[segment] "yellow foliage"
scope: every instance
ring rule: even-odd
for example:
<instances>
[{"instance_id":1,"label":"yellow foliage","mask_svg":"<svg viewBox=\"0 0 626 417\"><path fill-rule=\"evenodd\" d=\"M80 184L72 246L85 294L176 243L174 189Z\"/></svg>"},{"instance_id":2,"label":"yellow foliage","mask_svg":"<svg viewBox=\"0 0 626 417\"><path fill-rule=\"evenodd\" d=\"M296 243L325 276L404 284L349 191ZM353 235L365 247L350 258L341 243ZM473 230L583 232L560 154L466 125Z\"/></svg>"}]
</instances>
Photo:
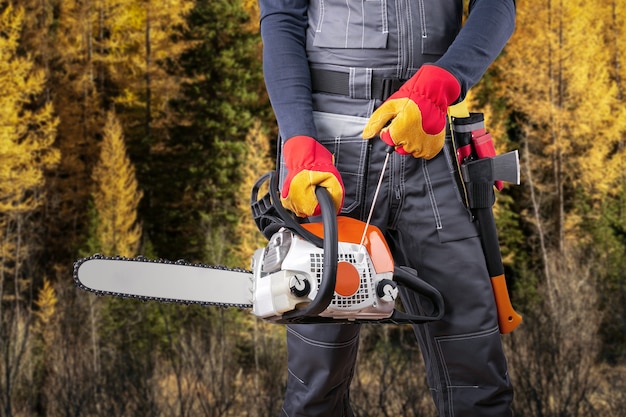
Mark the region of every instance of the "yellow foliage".
<instances>
[{"instance_id":1,"label":"yellow foliage","mask_svg":"<svg viewBox=\"0 0 626 417\"><path fill-rule=\"evenodd\" d=\"M146 82L150 83L149 87L152 91L150 107L154 114L163 110L167 104L167 100L174 96L179 86L177 80L166 75L164 66L159 64L167 59L174 61L189 45L181 41L172 41L172 28L186 25L185 17L194 5L195 0L170 0L162 1L128 0L104 0L104 25L111 30L104 46L108 52L106 56L101 57L111 72L111 79L122 87L119 104L145 106L143 94L147 87Z\"/></svg>"},{"instance_id":2,"label":"yellow foliage","mask_svg":"<svg viewBox=\"0 0 626 417\"><path fill-rule=\"evenodd\" d=\"M250 205L250 195L254 184L262 175L273 169L273 159L269 157L270 149L270 143L268 137L262 130L259 122L257 121L249 132L246 138L246 145L245 160L242 164L243 176L244 180L239 189L237 206L240 213L240 222L237 229L241 237L240 244L236 250L236 253L242 261L248 261L255 250L265 245L265 240L253 221Z\"/></svg>"},{"instance_id":3,"label":"yellow foliage","mask_svg":"<svg viewBox=\"0 0 626 417\"><path fill-rule=\"evenodd\" d=\"M0 279L8 274L17 275L21 265L28 253L30 241L24 236L23 225L25 218L43 203L42 192L45 181L44 174L46 170L53 167L59 161L59 153L53 146L58 121L54 115L52 105L34 106L33 99L43 91L45 80L43 72L36 70L29 57L18 54L18 43L23 23L24 13L22 8L14 9L11 5L7 5L0 14L0 161L0 252L3 262L0 266ZM20 277L15 280L16 287L11 295L2 294L3 300L19 297L21 293L31 282Z\"/></svg>"},{"instance_id":4,"label":"yellow foliage","mask_svg":"<svg viewBox=\"0 0 626 417\"><path fill-rule=\"evenodd\" d=\"M55 330L52 327L53 318L56 312L56 306L58 302L56 292L48 279L44 279L42 288L39 290L37 300L34 302L37 308L34 312L36 319L34 326L35 332L41 335L44 341L48 343L53 339Z\"/></svg>"},{"instance_id":5,"label":"yellow foliage","mask_svg":"<svg viewBox=\"0 0 626 417\"><path fill-rule=\"evenodd\" d=\"M58 162L59 154L52 147L56 134L57 120L54 116L52 106L47 105L37 110L30 110L31 99L43 90L45 81L43 73L34 69L33 64L27 57L19 57L16 52L23 18L23 9L15 10L9 5L0 16L0 97L0 167L0 214L21 213L35 209L40 202L33 192L44 184L44 170L51 167Z\"/></svg>"},{"instance_id":6,"label":"yellow foliage","mask_svg":"<svg viewBox=\"0 0 626 417\"><path fill-rule=\"evenodd\" d=\"M258 0L242 0L242 5L244 10L249 14L250 18L250 22L247 28L252 32L258 32L259 28L260 12Z\"/></svg>"},{"instance_id":7,"label":"yellow foliage","mask_svg":"<svg viewBox=\"0 0 626 417\"><path fill-rule=\"evenodd\" d=\"M56 292L48 279L44 279L43 285L39 292L35 305L39 309L34 312L39 321L44 325L48 324L51 321L52 317L55 313L56 305L58 301L56 294Z\"/></svg>"},{"instance_id":8,"label":"yellow foliage","mask_svg":"<svg viewBox=\"0 0 626 417\"><path fill-rule=\"evenodd\" d=\"M565 204L563 193L565 189L583 189L592 201L599 202L624 178L619 169L623 156L614 152L620 149L626 127L624 104L614 81L615 57L621 54L607 46L606 38L621 37L621 28L611 26L613 0L570 2L555 2L535 0L519 3L516 30L503 55L494 65L499 69L501 88L514 111L524 115L518 127L528 144L528 152L524 157L524 163L535 178L534 187L542 198L551 197L561 209ZM574 208L566 212L562 208L563 218L557 219L545 217L547 222L559 221L562 235L576 235L582 216ZM617 8L618 20L623 18L624 8Z\"/></svg>"},{"instance_id":9,"label":"yellow foliage","mask_svg":"<svg viewBox=\"0 0 626 417\"><path fill-rule=\"evenodd\" d=\"M126 150L122 128L114 112L108 112L100 154L100 158L93 172L96 188L92 195L95 205L98 221L96 229L102 252L108 254L112 254L124 256L134 256L137 252L141 236L141 228L137 221L137 208L143 194L138 188L134 167L126 154Z\"/></svg>"}]
</instances>

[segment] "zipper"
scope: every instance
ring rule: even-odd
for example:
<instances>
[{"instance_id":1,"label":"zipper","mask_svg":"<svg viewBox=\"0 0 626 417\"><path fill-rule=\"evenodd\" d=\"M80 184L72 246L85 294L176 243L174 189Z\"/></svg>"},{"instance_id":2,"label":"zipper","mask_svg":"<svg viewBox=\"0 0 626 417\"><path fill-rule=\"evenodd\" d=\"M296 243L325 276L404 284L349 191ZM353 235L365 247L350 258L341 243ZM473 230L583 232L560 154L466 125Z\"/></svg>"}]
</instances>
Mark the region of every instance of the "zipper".
<instances>
[{"instance_id":1,"label":"zipper","mask_svg":"<svg viewBox=\"0 0 626 417\"><path fill-rule=\"evenodd\" d=\"M428 37L428 34L426 28L426 15L425 11L424 0L418 0L417 4L418 4L419 9L420 25L421 35L421 39L424 39Z\"/></svg>"}]
</instances>

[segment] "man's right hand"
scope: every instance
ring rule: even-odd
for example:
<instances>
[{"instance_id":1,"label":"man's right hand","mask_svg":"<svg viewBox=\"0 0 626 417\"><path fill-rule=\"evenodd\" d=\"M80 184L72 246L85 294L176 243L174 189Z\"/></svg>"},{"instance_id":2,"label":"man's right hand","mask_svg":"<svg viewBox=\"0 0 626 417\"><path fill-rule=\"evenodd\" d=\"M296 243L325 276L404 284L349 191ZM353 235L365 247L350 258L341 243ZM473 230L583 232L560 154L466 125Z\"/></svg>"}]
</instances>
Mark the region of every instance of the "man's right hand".
<instances>
[{"instance_id":1,"label":"man's right hand","mask_svg":"<svg viewBox=\"0 0 626 417\"><path fill-rule=\"evenodd\" d=\"M332 154L323 146L313 138L306 136L295 136L287 140L283 147L283 156L287 169L287 176L281 192L281 201L284 207L290 210L300 217L307 217L322 214L315 193L317 185L326 188L333 200L336 211L339 213L343 205L345 190L340 174L334 165Z\"/></svg>"}]
</instances>

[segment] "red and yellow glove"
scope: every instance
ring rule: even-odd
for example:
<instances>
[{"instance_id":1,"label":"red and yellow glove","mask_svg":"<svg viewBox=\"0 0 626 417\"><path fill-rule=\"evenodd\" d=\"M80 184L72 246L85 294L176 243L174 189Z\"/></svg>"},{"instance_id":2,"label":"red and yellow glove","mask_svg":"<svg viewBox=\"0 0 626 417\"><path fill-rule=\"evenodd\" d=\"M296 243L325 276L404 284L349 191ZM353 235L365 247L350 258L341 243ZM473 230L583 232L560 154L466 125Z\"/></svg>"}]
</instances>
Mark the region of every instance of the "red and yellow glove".
<instances>
[{"instance_id":1,"label":"red and yellow glove","mask_svg":"<svg viewBox=\"0 0 626 417\"><path fill-rule=\"evenodd\" d=\"M307 217L321 214L320 208L315 193L317 185L326 188L333 200L337 213L341 210L344 201L345 191L340 174L334 165L332 154L323 146L313 138L306 136L296 136L287 140L283 148L283 156L287 169L287 176L281 192L281 201L284 207L290 210L300 217Z\"/></svg>"},{"instance_id":2,"label":"red and yellow glove","mask_svg":"<svg viewBox=\"0 0 626 417\"><path fill-rule=\"evenodd\" d=\"M363 138L368 139L372 138L378 134L384 142L395 147L397 152L427 159L431 159L440 152L444 144L447 108L460 96L460 85L456 78L447 71L434 65L423 65L420 70L403 85L399 90L392 95L373 113L363 131Z\"/></svg>"}]
</instances>

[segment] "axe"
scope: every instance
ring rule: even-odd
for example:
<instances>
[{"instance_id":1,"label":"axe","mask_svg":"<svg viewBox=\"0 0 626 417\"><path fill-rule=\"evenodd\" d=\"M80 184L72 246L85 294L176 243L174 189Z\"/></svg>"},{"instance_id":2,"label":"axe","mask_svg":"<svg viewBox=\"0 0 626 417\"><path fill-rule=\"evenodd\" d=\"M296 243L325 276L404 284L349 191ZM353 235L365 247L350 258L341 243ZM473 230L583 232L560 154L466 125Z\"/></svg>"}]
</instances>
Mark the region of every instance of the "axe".
<instances>
[{"instance_id":1,"label":"axe","mask_svg":"<svg viewBox=\"0 0 626 417\"><path fill-rule=\"evenodd\" d=\"M472 160L467 160L461 164L461 174L466 187L469 206L478 222L484 254L494 293L498 314L499 329L502 334L510 333L521 323L522 318L512 307L507 288L496 226L492 208L495 202L494 181L504 181L516 184L520 184L519 154L517 150L500 155Z\"/></svg>"}]
</instances>

